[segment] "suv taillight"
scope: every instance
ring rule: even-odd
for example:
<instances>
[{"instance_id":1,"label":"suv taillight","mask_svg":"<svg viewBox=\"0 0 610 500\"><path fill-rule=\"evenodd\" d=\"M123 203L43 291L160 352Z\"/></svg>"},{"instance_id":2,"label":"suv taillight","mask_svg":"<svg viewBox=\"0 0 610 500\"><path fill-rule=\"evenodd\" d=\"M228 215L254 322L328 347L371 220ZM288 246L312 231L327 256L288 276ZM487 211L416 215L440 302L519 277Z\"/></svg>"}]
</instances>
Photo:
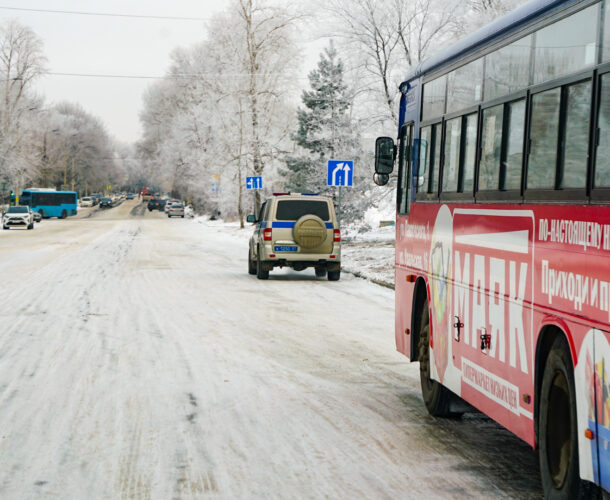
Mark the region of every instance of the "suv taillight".
<instances>
[{"instance_id":1,"label":"suv taillight","mask_svg":"<svg viewBox=\"0 0 610 500\"><path fill-rule=\"evenodd\" d=\"M264 241L271 241L272 239L272 229L270 228L265 228L263 231L263 237Z\"/></svg>"},{"instance_id":2,"label":"suv taillight","mask_svg":"<svg viewBox=\"0 0 610 500\"><path fill-rule=\"evenodd\" d=\"M341 241L341 237L340 230L338 229L334 229L334 242L339 242Z\"/></svg>"}]
</instances>

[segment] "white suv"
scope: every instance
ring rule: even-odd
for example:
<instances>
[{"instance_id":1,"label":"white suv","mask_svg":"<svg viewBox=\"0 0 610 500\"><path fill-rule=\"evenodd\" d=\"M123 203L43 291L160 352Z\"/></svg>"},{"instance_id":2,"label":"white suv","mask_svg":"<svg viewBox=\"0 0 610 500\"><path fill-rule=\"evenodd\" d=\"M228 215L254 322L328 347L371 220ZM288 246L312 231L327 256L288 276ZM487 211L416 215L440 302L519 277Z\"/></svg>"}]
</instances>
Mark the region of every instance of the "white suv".
<instances>
[{"instance_id":1,"label":"white suv","mask_svg":"<svg viewBox=\"0 0 610 500\"><path fill-rule=\"evenodd\" d=\"M34 216L29 206L12 206L2 215L2 223L4 231L11 228L9 227L20 226L24 226L29 230L34 228Z\"/></svg>"},{"instance_id":2,"label":"white suv","mask_svg":"<svg viewBox=\"0 0 610 500\"><path fill-rule=\"evenodd\" d=\"M291 267L297 272L313 266L317 277L328 276L328 281L340 280L341 242L340 231L332 200L326 197L314 195L282 193L266 200L261 207L258 218L254 215L249 215L247 220L257 224L250 239L248 258L248 270L250 274L256 274L259 279L268 279L270 271L275 267Z\"/></svg>"}]
</instances>

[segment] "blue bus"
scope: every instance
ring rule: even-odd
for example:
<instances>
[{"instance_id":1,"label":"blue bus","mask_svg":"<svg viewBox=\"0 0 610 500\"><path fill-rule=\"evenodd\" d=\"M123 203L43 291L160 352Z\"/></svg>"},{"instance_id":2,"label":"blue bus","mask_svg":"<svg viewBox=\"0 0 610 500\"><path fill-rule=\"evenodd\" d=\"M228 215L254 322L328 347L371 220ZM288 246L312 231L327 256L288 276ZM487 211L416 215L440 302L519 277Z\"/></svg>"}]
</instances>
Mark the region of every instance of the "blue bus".
<instances>
[{"instance_id":1,"label":"blue bus","mask_svg":"<svg viewBox=\"0 0 610 500\"><path fill-rule=\"evenodd\" d=\"M59 191L47 190L27 189L22 192L19 202L20 205L26 205L30 206L31 210L37 212L44 218L55 217L62 218L66 218L77 214L77 193L72 191Z\"/></svg>"},{"instance_id":2,"label":"blue bus","mask_svg":"<svg viewBox=\"0 0 610 500\"><path fill-rule=\"evenodd\" d=\"M395 340L397 350L419 364L423 401L432 416L453 416L464 411L462 400L474 406L537 449L545 498L593 498L594 484L610 491L610 0L532 0L408 71L402 84L397 135L376 139L375 182L384 186L397 165Z\"/></svg>"}]
</instances>

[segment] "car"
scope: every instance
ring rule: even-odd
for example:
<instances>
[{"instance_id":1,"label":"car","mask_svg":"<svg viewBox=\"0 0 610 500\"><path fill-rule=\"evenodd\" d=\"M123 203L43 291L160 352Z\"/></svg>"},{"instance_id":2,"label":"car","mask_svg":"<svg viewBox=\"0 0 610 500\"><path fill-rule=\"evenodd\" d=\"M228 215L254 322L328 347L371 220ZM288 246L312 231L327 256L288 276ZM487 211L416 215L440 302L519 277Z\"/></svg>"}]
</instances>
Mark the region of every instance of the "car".
<instances>
[{"instance_id":1,"label":"car","mask_svg":"<svg viewBox=\"0 0 610 500\"><path fill-rule=\"evenodd\" d=\"M38 223L41 222L42 218L42 215L40 213L36 212L32 212L33 214L34 222Z\"/></svg>"},{"instance_id":2,"label":"car","mask_svg":"<svg viewBox=\"0 0 610 500\"><path fill-rule=\"evenodd\" d=\"M133 200L135 196L133 193L127 193L126 198L128 200Z\"/></svg>"},{"instance_id":3,"label":"car","mask_svg":"<svg viewBox=\"0 0 610 500\"><path fill-rule=\"evenodd\" d=\"M107 197L102 197L99 204L100 206L100 208L112 208L113 206L113 201L111 198Z\"/></svg>"},{"instance_id":4,"label":"car","mask_svg":"<svg viewBox=\"0 0 610 500\"><path fill-rule=\"evenodd\" d=\"M318 278L326 276L330 282L340 280L341 258L341 234L332 199L315 194L285 193L275 193L273 197L266 200L262 205L258 217L250 214L247 218L248 222L255 223L256 227L249 241L248 262L248 273L261 279L268 279L270 271L277 267L289 267L297 271L313 267Z\"/></svg>"},{"instance_id":5,"label":"car","mask_svg":"<svg viewBox=\"0 0 610 500\"><path fill-rule=\"evenodd\" d=\"M90 207L94 206L94 199L91 197L83 197L82 199L81 197L80 203L81 207Z\"/></svg>"},{"instance_id":6,"label":"car","mask_svg":"<svg viewBox=\"0 0 610 500\"><path fill-rule=\"evenodd\" d=\"M10 227L23 226L30 230L34 228L34 216L32 211L29 206L12 206L2 215L2 221L3 229L7 231Z\"/></svg>"},{"instance_id":7,"label":"car","mask_svg":"<svg viewBox=\"0 0 610 500\"><path fill-rule=\"evenodd\" d=\"M164 200L163 200L156 198L152 198L152 199L148 201L147 207L149 211L156 210L163 210L164 206Z\"/></svg>"},{"instance_id":8,"label":"car","mask_svg":"<svg viewBox=\"0 0 610 500\"><path fill-rule=\"evenodd\" d=\"M172 199L166 199L165 202L164 209L165 213L168 213L170 205L174 204L175 203L181 204L181 202L180 200Z\"/></svg>"},{"instance_id":9,"label":"car","mask_svg":"<svg viewBox=\"0 0 610 500\"><path fill-rule=\"evenodd\" d=\"M170 204L168 209L167 210L168 218L175 217L173 216L179 217L177 216L184 218L185 216L185 211L184 206L182 203L178 202L179 203L174 203Z\"/></svg>"}]
</instances>

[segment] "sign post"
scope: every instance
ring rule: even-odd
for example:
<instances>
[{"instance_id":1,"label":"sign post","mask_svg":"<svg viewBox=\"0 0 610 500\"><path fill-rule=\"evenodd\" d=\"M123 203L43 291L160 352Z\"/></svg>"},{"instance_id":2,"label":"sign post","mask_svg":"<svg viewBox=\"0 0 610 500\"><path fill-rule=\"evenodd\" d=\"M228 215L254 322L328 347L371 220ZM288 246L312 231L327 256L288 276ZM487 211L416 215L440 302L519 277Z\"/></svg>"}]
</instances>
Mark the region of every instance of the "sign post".
<instances>
[{"instance_id":1,"label":"sign post","mask_svg":"<svg viewBox=\"0 0 610 500\"><path fill-rule=\"evenodd\" d=\"M262 176L253 176L249 177L246 177L246 190L252 190L254 196L253 201L254 199L254 208L255 216L257 216L256 211L256 190L262 190L263 186Z\"/></svg>"},{"instance_id":2,"label":"sign post","mask_svg":"<svg viewBox=\"0 0 610 500\"><path fill-rule=\"evenodd\" d=\"M328 160L327 185L332 186L338 186L338 198L337 215L339 226L341 219L341 205L342 187L353 187L353 161L335 160Z\"/></svg>"}]
</instances>

